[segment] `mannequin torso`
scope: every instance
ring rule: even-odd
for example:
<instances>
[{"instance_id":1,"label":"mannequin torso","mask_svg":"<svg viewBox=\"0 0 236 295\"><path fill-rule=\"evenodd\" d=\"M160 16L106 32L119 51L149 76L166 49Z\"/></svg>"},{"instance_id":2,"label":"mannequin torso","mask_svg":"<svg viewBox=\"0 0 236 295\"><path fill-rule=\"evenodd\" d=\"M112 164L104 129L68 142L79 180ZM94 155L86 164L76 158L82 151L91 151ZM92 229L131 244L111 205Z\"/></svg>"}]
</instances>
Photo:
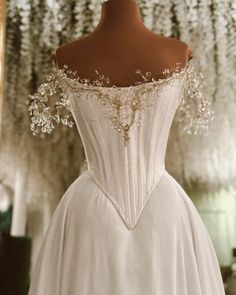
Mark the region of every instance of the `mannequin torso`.
<instances>
[{"instance_id":1,"label":"mannequin torso","mask_svg":"<svg viewBox=\"0 0 236 295\"><path fill-rule=\"evenodd\" d=\"M136 81L141 79L133 72L138 68L143 72L149 71L155 79L163 78L164 74L162 73L165 68L174 69L179 61L184 67L193 54L187 44L177 39L155 34L146 27L142 21L139 9L134 0L110 0L103 3L101 17L100 21L95 30L86 36L72 42L65 44L58 48L52 56L56 66L60 69L65 64L74 71L76 70L78 75L82 78L88 78L95 81L98 77L94 70L97 69L99 73L109 77L110 83L107 85L127 86L134 85Z\"/></svg>"}]
</instances>

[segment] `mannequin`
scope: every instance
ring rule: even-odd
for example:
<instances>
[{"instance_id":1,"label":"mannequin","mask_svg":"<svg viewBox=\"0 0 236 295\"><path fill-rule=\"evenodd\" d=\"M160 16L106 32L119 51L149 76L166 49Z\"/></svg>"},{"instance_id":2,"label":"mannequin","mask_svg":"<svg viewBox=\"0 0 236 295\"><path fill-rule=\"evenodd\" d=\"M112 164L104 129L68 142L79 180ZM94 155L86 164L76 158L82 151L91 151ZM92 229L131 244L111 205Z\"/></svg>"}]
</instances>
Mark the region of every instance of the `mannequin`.
<instances>
[{"instance_id":1,"label":"mannequin","mask_svg":"<svg viewBox=\"0 0 236 295\"><path fill-rule=\"evenodd\" d=\"M134 85L136 81L142 78L133 72L138 68L143 72L149 71L155 79L164 78L163 70L166 68L172 69L176 69L176 62L181 62L182 66L185 66L188 60L192 58L192 53L187 44L175 38L158 35L148 29L144 24L142 20L139 8L134 0L109 0L102 3L101 16L100 20L96 28L86 36L61 46L53 53L52 57L57 68L62 68L65 63L71 69L77 72L77 76L94 80L98 78L95 69L97 69L99 73L109 77L110 82L107 86L114 85L125 87Z\"/></svg>"}]
</instances>

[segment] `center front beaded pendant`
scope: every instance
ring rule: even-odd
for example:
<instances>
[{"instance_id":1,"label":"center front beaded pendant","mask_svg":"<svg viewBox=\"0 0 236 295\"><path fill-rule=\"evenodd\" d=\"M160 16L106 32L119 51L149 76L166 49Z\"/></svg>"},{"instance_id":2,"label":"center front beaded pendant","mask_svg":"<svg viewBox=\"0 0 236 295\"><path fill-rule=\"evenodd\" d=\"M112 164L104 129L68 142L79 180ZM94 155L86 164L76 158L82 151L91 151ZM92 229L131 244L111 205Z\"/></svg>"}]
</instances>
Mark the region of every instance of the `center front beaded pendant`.
<instances>
[{"instance_id":1,"label":"center front beaded pendant","mask_svg":"<svg viewBox=\"0 0 236 295\"><path fill-rule=\"evenodd\" d=\"M152 105L150 101L150 97L151 91L154 95L153 89L149 86L142 84L141 88L136 82L136 86L124 87L119 87L115 85L111 87L106 88L104 93L104 87L101 91L97 97L99 102L106 106L105 117L109 119L112 123L112 127L120 134L122 134L124 142L125 148L130 139L130 130L131 128L139 126L142 119L142 115L148 111L148 107ZM145 76L142 77L146 82L151 74L150 72L146 72ZM99 76L103 80L104 76L99 74L97 70L95 71ZM142 75L140 70L136 70L135 73ZM120 90L112 92L112 88Z\"/></svg>"},{"instance_id":2,"label":"center front beaded pendant","mask_svg":"<svg viewBox=\"0 0 236 295\"><path fill-rule=\"evenodd\" d=\"M114 129L120 134L122 134L125 148L130 139L130 129L140 125L143 114L147 112L149 107L152 105L150 99L162 93L162 87L155 87L166 83L175 81L175 78L178 78L180 73L183 73L185 68L180 68L181 63L176 63L174 70L166 69L162 72L166 77L157 80L152 77L150 72L143 73L138 69L134 72L142 77L142 81L136 81L134 86L121 87L114 85L105 87L107 86L103 86L109 84L109 78L104 75L99 74L98 70L95 71L99 78L90 82L90 79L77 77L75 78L68 76L71 75L76 76L77 71L73 71L65 64L63 68L58 70L58 74L62 74L63 79L69 87L71 89L77 92L78 96L84 91L91 91L95 94L98 101L100 103L106 107L104 114L104 116L110 120Z\"/></svg>"}]
</instances>

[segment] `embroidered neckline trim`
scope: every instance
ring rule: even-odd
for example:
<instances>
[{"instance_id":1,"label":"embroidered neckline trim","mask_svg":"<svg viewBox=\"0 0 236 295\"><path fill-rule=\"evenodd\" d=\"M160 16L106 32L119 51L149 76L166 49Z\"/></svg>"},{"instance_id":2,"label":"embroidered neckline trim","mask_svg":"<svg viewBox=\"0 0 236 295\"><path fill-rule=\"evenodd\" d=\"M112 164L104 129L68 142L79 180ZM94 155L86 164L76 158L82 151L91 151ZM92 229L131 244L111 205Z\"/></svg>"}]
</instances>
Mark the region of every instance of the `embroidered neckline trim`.
<instances>
[{"instance_id":1,"label":"embroidered neckline trim","mask_svg":"<svg viewBox=\"0 0 236 295\"><path fill-rule=\"evenodd\" d=\"M133 72L141 76L142 81L136 81L135 85L125 86L119 86L115 85L107 86L103 86L109 84L109 77L99 73L96 68L94 72L98 75L98 79L93 80L92 82L87 78L82 78L78 75L76 69L74 72L68 65L64 64L62 68L56 69L56 74L55 78L59 80L59 84L63 85L70 90L77 93L79 97L82 91L91 91L97 96L98 102L109 106L105 112L105 117L109 117L112 121L112 125L119 133L123 133L124 143L126 147L129 140L129 132L131 127L138 126L140 125L142 114L145 113L151 104L149 100L150 96L146 95L151 91L155 96L160 95L163 88L162 85L168 85L173 82L186 75L191 68L191 63L189 62L183 68L181 62L176 62L176 66L172 69L166 68L163 70L164 78L154 79L151 72L147 72L143 73L139 68Z\"/></svg>"},{"instance_id":2,"label":"embroidered neckline trim","mask_svg":"<svg viewBox=\"0 0 236 295\"><path fill-rule=\"evenodd\" d=\"M161 95L164 90L163 86L171 86L183 76L184 91L179 106L181 114L179 121L187 126L185 129L190 133L194 134L208 130L208 123L212 117L211 104L202 92L203 78L202 72L197 72L191 58L185 67L180 67L180 63L172 70L167 69L162 72L167 77L156 79L152 78L150 83L151 72L146 72L144 75L139 69L135 72L141 76L145 82L137 81L136 85L124 86L119 86L113 85L108 87L104 87L104 81L109 83L109 79L97 72L99 78L92 82L88 79L78 77L74 78L68 77L72 72L75 77L77 71L71 71L66 65L61 69L57 69L49 75L46 76L46 82L39 86L38 89L34 95L29 95L29 110L32 122L31 129L34 135L41 131L51 133L54 127L54 123L61 123L72 128L73 123L71 119L70 99L67 92L61 88L68 89L75 92L78 97L84 92L91 91L97 97L97 101L107 107L104 115L109 117L114 128L123 135L125 146L129 140L129 131L131 127L140 125L142 115L145 113L152 104L150 97ZM58 101L50 104L49 97L59 95ZM61 112L64 107L69 114ZM116 90L125 90L120 92Z\"/></svg>"},{"instance_id":3,"label":"embroidered neckline trim","mask_svg":"<svg viewBox=\"0 0 236 295\"><path fill-rule=\"evenodd\" d=\"M98 75L98 79L96 79L91 82L89 78L82 78L78 75L76 75L78 71L77 70L73 71L67 64L63 64L63 68L56 68L56 73L64 79L65 79L69 82L69 86L78 86L85 89L111 91L111 90L128 91L138 89L141 87L145 87L146 88L162 84L167 82L175 78L183 75L188 72L191 65L191 59L186 66L182 67L180 62L176 62L176 66L172 70L168 68L165 68L162 73L166 77L156 79L151 77L152 73L148 72L143 73L140 69L136 69L133 73L140 75L143 81L135 81L135 85L125 86L118 86L114 84L110 86L103 86L109 84L110 81L108 77L103 74L100 74L96 68L94 71ZM71 77L68 75L77 76L75 77Z\"/></svg>"}]
</instances>

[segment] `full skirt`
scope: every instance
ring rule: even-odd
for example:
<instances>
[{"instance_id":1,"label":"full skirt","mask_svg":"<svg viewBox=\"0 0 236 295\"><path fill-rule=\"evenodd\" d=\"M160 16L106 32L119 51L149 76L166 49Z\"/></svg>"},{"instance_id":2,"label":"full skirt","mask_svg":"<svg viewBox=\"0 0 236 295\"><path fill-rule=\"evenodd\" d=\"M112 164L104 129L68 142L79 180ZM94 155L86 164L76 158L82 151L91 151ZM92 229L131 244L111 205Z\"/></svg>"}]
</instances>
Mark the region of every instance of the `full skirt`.
<instances>
[{"instance_id":1,"label":"full skirt","mask_svg":"<svg viewBox=\"0 0 236 295\"><path fill-rule=\"evenodd\" d=\"M191 200L180 185L165 169L161 178L146 203L135 228L130 230L126 227L118 213L108 198L95 183L89 171L85 171L72 183L64 194L53 215L52 219L44 236L32 275L29 295L221 295L225 294L219 265L211 239L200 216Z\"/></svg>"}]
</instances>

